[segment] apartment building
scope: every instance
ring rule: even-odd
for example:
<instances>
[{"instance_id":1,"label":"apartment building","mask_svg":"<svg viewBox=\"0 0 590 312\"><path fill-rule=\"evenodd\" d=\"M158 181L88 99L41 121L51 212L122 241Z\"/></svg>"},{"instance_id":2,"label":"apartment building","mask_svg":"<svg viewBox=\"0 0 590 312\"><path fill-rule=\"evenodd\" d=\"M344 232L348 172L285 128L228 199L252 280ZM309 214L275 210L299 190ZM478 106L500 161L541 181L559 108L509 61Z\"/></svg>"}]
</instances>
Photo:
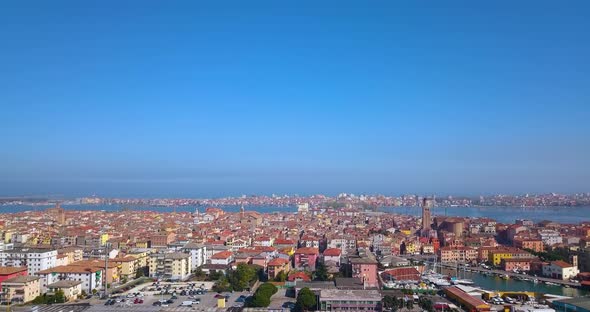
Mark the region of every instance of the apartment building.
<instances>
[{"instance_id":1,"label":"apartment building","mask_svg":"<svg viewBox=\"0 0 590 312\"><path fill-rule=\"evenodd\" d=\"M52 249L28 248L14 248L6 250L0 252L0 266L9 267L27 267L29 276L37 272L51 268L56 266L58 250Z\"/></svg>"},{"instance_id":2,"label":"apartment building","mask_svg":"<svg viewBox=\"0 0 590 312\"><path fill-rule=\"evenodd\" d=\"M150 277L156 277L173 280L183 280L189 277L191 273L192 264L191 263L191 255L186 253L163 253L158 254L151 254L149 260L149 273Z\"/></svg>"}]
</instances>

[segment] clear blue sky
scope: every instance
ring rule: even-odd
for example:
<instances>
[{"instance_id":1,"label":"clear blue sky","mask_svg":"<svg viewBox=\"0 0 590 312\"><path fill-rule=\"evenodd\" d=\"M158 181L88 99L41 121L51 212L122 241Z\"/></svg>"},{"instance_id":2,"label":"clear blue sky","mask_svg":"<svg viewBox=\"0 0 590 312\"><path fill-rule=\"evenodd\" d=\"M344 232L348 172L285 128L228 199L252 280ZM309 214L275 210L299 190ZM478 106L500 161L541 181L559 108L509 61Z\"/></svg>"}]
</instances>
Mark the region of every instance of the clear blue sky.
<instances>
[{"instance_id":1,"label":"clear blue sky","mask_svg":"<svg viewBox=\"0 0 590 312\"><path fill-rule=\"evenodd\" d=\"M590 2L586 1L369 1L208 1L16 1L0 3L0 98L1 112L0 195L44 194L122 196L216 196L261 193L440 193L455 194L590 191Z\"/></svg>"}]
</instances>

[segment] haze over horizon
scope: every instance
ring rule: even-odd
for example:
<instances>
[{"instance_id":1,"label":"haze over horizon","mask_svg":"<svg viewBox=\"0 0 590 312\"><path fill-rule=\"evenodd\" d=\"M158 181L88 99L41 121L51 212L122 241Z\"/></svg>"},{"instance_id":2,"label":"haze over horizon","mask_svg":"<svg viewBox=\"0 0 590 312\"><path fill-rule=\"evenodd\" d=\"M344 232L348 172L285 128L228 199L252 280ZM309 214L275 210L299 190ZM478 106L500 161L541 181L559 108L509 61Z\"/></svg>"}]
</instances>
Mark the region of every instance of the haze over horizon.
<instances>
[{"instance_id":1,"label":"haze over horizon","mask_svg":"<svg viewBox=\"0 0 590 312\"><path fill-rule=\"evenodd\" d=\"M66 196L147 197L214 197L245 194L335 194L339 192L394 195L406 193L468 195L502 193L590 192L590 80L589 1L559 3L546 1L498 2L448 1L426 9L417 3L373 2L234 2L226 3L130 1L116 4L57 1L49 2L0 4L0 69L0 106L3 118L0 127L0 195L62 194Z\"/></svg>"}]
</instances>

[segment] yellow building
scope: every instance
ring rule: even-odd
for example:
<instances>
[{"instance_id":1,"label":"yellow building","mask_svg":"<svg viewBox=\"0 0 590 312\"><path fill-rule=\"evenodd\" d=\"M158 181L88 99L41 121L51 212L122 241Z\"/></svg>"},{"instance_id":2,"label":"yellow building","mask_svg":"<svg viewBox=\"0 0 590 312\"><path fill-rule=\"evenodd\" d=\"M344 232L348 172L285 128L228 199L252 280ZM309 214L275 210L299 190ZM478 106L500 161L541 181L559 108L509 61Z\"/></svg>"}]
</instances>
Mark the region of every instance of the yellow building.
<instances>
[{"instance_id":1,"label":"yellow building","mask_svg":"<svg viewBox=\"0 0 590 312\"><path fill-rule=\"evenodd\" d=\"M102 246L106 244L106 243L109 239L109 235L108 233L104 233L100 235L100 245Z\"/></svg>"},{"instance_id":2,"label":"yellow building","mask_svg":"<svg viewBox=\"0 0 590 312\"><path fill-rule=\"evenodd\" d=\"M511 259L513 254L509 251L500 250L496 251L489 251L488 256L488 261L492 263L495 266L499 266L502 260L505 259Z\"/></svg>"},{"instance_id":3,"label":"yellow building","mask_svg":"<svg viewBox=\"0 0 590 312\"><path fill-rule=\"evenodd\" d=\"M4 302L11 302L12 304L19 303L26 303L31 301L40 295L41 289L40 281L40 277L36 276L28 276L19 276L4 280L2 283L2 294L0 295L0 299Z\"/></svg>"},{"instance_id":4,"label":"yellow building","mask_svg":"<svg viewBox=\"0 0 590 312\"><path fill-rule=\"evenodd\" d=\"M400 232L406 235L410 235L411 233L411 229L401 229Z\"/></svg>"},{"instance_id":5,"label":"yellow building","mask_svg":"<svg viewBox=\"0 0 590 312\"><path fill-rule=\"evenodd\" d=\"M191 272L191 258L190 254L180 253L166 253L164 254L151 254L149 260L149 275L152 277L156 277L175 280L183 280L189 277Z\"/></svg>"}]
</instances>

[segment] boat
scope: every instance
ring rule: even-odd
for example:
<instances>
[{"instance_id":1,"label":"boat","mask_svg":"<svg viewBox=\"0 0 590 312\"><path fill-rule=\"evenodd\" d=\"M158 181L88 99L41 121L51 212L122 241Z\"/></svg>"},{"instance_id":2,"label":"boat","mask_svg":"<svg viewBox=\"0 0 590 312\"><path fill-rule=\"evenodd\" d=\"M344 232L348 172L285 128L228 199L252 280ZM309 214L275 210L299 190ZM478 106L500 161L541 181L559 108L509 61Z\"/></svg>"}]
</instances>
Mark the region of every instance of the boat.
<instances>
[{"instance_id":1,"label":"boat","mask_svg":"<svg viewBox=\"0 0 590 312\"><path fill-rule=\"evenodd\" d=\"M500 278L508 280L509 279L511 278L507 275L505 274Z\"/></svg>"}]
</instances>

